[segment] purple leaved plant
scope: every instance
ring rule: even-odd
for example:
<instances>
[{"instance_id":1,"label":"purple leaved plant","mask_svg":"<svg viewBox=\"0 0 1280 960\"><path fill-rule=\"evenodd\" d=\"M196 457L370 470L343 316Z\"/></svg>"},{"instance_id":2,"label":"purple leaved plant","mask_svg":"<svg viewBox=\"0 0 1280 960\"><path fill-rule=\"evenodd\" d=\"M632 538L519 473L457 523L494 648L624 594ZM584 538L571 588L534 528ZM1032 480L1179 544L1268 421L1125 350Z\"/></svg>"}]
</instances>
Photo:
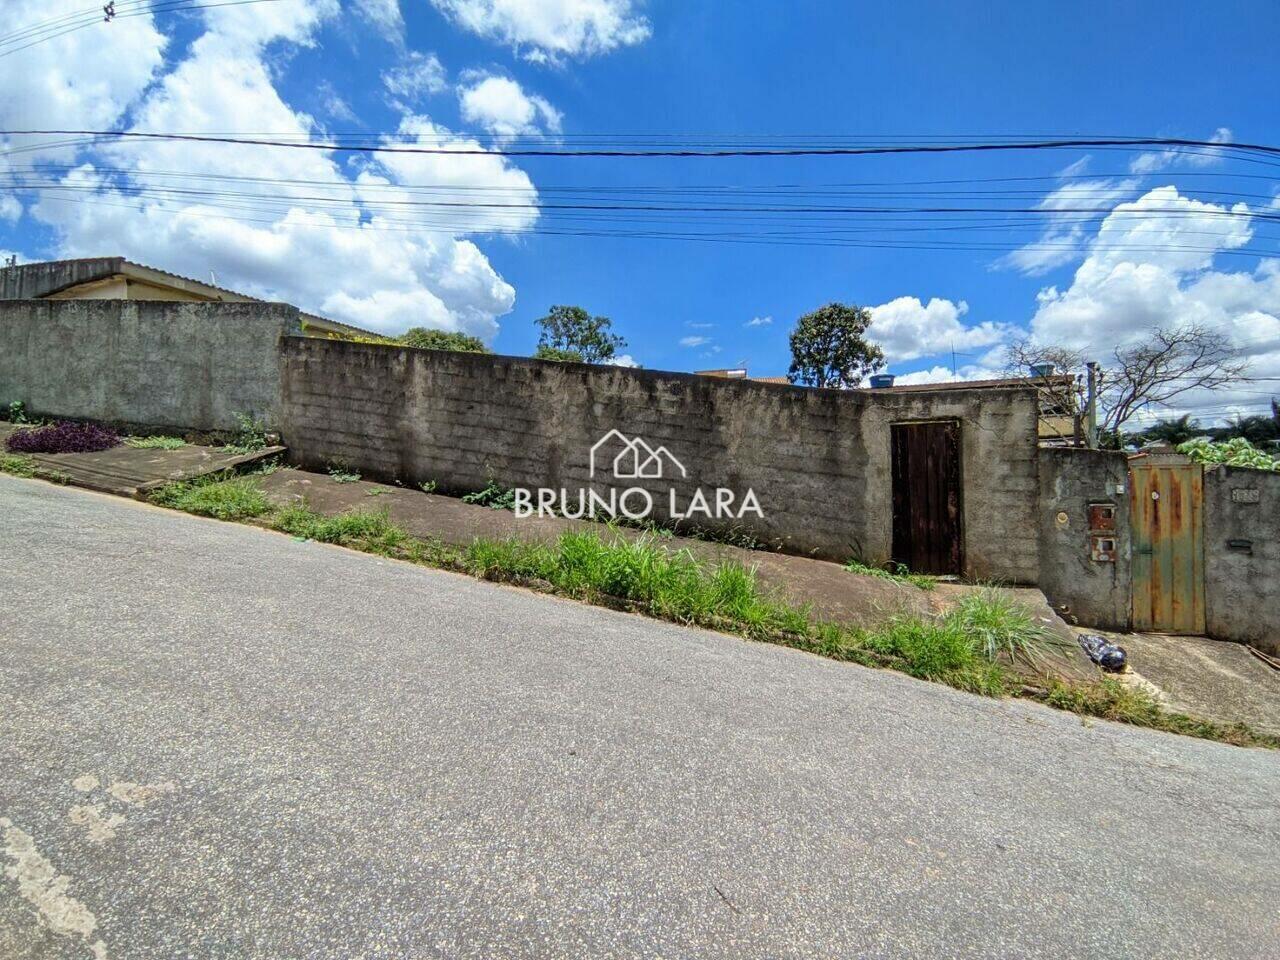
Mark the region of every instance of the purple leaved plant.
<instances>
[{"instance_id":1,"label":"purple leaved plant","mask_svg":"<svg viewBox=\"0 0 1280 960\"><path fill-rule=\"evenodd\" d=\"M9 436L6 442L7 449L14 453L60 453L101 451L120 444L120 437L112 430L92 424L67 421L60 421L46 426L17 430Z\"/></svg>"}]
</instances>

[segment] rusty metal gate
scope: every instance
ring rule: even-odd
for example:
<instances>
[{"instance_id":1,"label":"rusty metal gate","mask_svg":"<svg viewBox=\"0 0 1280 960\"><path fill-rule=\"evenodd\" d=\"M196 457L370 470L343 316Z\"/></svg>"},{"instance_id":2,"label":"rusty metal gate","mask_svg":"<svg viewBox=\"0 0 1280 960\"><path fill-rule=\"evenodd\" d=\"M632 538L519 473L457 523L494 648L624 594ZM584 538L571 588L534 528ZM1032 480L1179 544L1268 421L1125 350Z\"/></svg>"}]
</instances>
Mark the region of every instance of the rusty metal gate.
<instances>
[{"instance_id":1,"label":"rusty metal gate","mask_svg":"<svg viewBox=\"0 0 1280 960\"><path fill-rule=\"evenodd\" d=\"M893 513L892 520L892 559L916 572L939 575L960 574L963 568L962 501L960 461L960 424L955 420L891 424L891 441Z\"/></svg>"},{"instance_id":2,"label":"rusty metal gate","mask_svg":"<svg viewBox=\"0 0 1280 960\"><path fill-rule=\"evenodd\" d=\"M1205 629L1203 524L1203 468L1198 464L1176 465L1131 465L1130 476L1132 531L1132 606L1133 630L1202 635Z\"/></svg>"}]
</instances>

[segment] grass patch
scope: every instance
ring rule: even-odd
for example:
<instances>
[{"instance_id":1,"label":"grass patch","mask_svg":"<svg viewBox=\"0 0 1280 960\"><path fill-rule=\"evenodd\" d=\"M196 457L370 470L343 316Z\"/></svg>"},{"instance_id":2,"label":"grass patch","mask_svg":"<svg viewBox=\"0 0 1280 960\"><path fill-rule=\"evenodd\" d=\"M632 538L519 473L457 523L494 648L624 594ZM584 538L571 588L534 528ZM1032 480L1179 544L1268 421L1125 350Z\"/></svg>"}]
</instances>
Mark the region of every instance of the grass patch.
<instances>
[{"instance_id":1,"label":"grass patch","mask_svg":"<svg viewBox=\"0 0 1280 960\"><path fill-rule=\"evenodd\" d=\"M275 512L269 523L273 528L300 538L340 545L383 555L397 555L410 539L409 535L390 521L387 510L354 510L331 517L325 517L315 512L302 500Z\"/></svg>"},{"instance_id":2,"label":"grass patch","mask_svg":"<svg viewBox=\"0 0 1280 960\"><path fill-rule=\"evenodd\" d=\"M923 590L934 590L935 581L932 577L922 574L913 573L904 565L900 563L890 563L888 567L880 567L868 565L856 559L852 559L845 564L844 569L853 573L866 576L872 576L898 583L904 583L913 585Z\"/></svg>"},{"instance_id":3,"label":"grass patch","mask_svg":"<svg viewBox=\"0 0 1280 960\"><path fill-rule=\"evenodd\" d=\"M254 475L238 475L223 473L188 481L169 483L151 493L149 499L152 503L195 514L225 520L249 520L263 516L271 510L271 505L260 487L260 478Z\"/></svg>"},{"instance_id":4,"label":"grass patch","mask_svg":"<svg viewBox=\"0 0 1280 960\"><path fill-rule=\"evenodd\" d=\"M1112 676L1090 686L1056 683L1043 690L1023 690L1023 694L1057 708L1090 717L1095 717L1177 734L1218 741L1240 746L1280 749L1280 737L1259 733L1243 723L1226 724L1169 711L1147 692L1127 685Z\"/></svg>"},{"instance_id":5,"label":"grass patch","mask_svg":"<svg viewBox=\"0 0 1280 960\"><path fill-rule=\"evenodd\" d=\"M329 476L337 483L354 483L360 481L362 475L357 472L352 471L340 465L331 465L328 471Z\"/></svg>"},{"instance_id":6,"label":"grass patch","mask_svg":"<svg viewBox=\"0 0 1280 960\"><path fill-rule=\"evenodd\" d=\"M754 570L737 563L701 564L687 551L667 551L650 534L631 540L619 537L607 541L594 532L567 532L550 544L513 540L475 540L461 558L465 571L487 579L545 582L567 596L608 605L621 605L680 623L729 628L759 640L780 633L806 634L810 626L808 612L765 596L758 585Z\"/></svg>"},{"instance_id":7,"label":"grass patch","mask_svg":"<svg viewBox=\"0 0 1280 960\"><path fill-rule=\"evenodd\" d=\"M165 436L148 436L144 437L130 436L123 439L124 444L130 447L141 449L155 449L172 450L186 447L186 441L179 437Z\"/></svg>"},{"instance_id":8,"label":"grass patch","mask_svg":"<svg viewBox=\"0 0 1280 960\"><path fill-rule=\"evenodd\" d=\"M0 472L23 478L36 478L63 485L69 483L69 477L61 471L40 466L34 458L27 455L6 453L0 450Z\"/></svg>"},{"instance_id":9,"label":"grass patch","mask_svg":"<svg viewBox=\"0 0 1280 960\"><path fill-rule=\"evenodd\" d=\"M1067 644L1038 622L1024 605L997 590L985 588L961 599L946 618L969 636L977 649L990 662L1005 659L1012 662L1021 662L1034 667L1042 665L1047 654L1060 651Z\"/></svg>"},{"instance_id":10,"label":"grass patch","mask_svg":"<svg viewBox=\"0 0 1280 960\"><path fill-rule=\"evenodd\" d=\"M24 478L31 478L37 475L37 462L30 456L0 452L0 472Z\"/></svg>"}]
</instances>

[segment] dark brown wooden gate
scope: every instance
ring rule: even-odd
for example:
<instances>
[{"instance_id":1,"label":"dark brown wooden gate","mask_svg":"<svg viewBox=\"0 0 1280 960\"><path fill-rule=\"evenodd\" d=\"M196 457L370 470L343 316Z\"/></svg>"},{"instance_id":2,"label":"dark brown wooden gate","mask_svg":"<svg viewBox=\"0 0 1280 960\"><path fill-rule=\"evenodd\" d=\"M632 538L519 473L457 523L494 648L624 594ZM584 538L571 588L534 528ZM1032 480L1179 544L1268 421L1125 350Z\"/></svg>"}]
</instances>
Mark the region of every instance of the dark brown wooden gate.
<instances>
[{"instance_id":1,"label":"dark brown wooden gate","mask_svg":"<svg viewBox=\"0 0 1280 960\"><path fill-rule=\"evenodd\" d=\"M893 495L893 560L917 572L936 575L959 574L963 571L962 498L960 463L960 425L957 420L895 424L891 426L892 483Z\"/></svg>"}]
</instances>

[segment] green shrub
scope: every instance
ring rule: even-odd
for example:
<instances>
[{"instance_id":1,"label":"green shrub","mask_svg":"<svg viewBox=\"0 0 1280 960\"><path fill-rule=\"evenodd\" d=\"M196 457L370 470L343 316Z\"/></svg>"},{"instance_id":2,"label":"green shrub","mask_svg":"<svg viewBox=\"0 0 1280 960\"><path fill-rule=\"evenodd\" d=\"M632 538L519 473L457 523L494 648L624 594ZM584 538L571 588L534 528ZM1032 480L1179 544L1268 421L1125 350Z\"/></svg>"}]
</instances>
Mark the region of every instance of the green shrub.
<instances>
[{"instance_id":1,"label":"green shrub","mask_svg":"<svg viewBox=\"0 0 1280 960\"><path fill-rule=\"evenodd\" d=\"M190 481L170 483L151 493L149 499L154 504L223 520L238 520L253 519L267 514L272 508L260 485L259 477L251 475L238 476L224 473Z\"/></svg>"},{"instance_id":2,"label":"green shrub","mask_svg":"<svg viewBox=\"0 0 1280 960\"><path fill-rule=\"evenodd\" d=\"M265 422L249 414L239 413L234 415L238 425L237 431L232 441L221 448L223 452L242 455L258 451L267 446L266 427Z\"/></svg>"},{"instance_id":3,"label":"green shrub","mask_svg":"<svg viewBox=\"0 0 1280 960\"><path fill-rule=\"evenodd\" d=\"M398 337L396 342L401 345L421 349L428 349L487 354L491 352L479 338L460 332L418 327L414 327Z\"/></svg>"},{"instance_id":4,"label":"green shrub","mask_svg":"<svg viewBox=\"0 0 1280 960\"><path fill-rule=\"evenodd\" d=\"M1224 464L1229 466L1240 467L1280 472L1280 459L1254 447L1248 440L1242 437L1237 437L1218 444L1205 438L1199 438L1177 445L1176 450L1192 459L1195 463Z\"/></svg>"},{"instance_id":5,"label":"green shrub","mask_svg":"<svg viewBox=\"0 0 1280 960\"><path fill-rule=\"evenodd\" d=\"M513 510L515 503L515 491L503 487L491 479L483 489L462 496L461 500L465 503L489 507L493 509Z\"/></svg>"}]
</instances>

